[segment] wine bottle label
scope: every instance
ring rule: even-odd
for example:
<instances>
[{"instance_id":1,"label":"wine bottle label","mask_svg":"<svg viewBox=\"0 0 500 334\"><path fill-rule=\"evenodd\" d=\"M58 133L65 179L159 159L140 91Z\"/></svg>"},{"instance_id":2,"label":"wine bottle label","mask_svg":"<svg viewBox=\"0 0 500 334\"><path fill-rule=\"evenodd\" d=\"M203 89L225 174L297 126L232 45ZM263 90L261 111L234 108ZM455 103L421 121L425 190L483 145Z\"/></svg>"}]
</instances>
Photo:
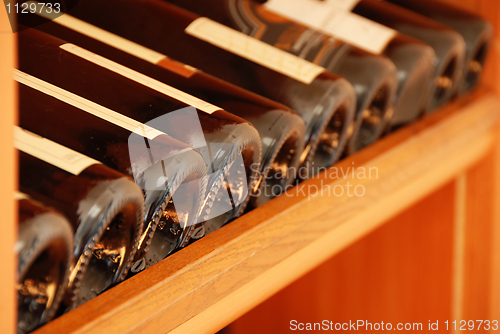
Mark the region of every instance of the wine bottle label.
<instances>
[{"instance_id":1,"label":"wine bottle label","mask_svg":"<svg viewBox=\"0 0 500 334\"><path fill-rule=\"evenodd\" d=\"M380 54L388 44L393 38L398 33L394 30L338 7L333 3L329 1L307 0L270 0L264 4L267 9L290 19L338 38L345 42L370 52Z\"/></svg>"},{"instance_id":2,"label":"wine bottle label","mask_svg":"<svg viewBox=\"0 0 500 334\"><path fill-rule=\"evenodd\" d=\"M323 1L337 7L338 8L348 11L352 11L353 8L358 4L360 0L320 0L318 1ZM317 1L319 0L315 0Z\"/></svg>"},{"instance_id":3,"label":"wine bottle label","mask_svg":"<svg viewBox=\"0 0 500 334\"><path fill-rule=\"evenodd\" d=\"M55 98L75 107L127 130L135 133L151 140L164 133L121 114L70 92L30 75L18 70L14 70L14 79L18 82Z\"/></svg>"},{"instance_id":4,"label":"wine bottle label","mask_svg":"<svg viewBox=\"0 0 500 334\"><path fill-rule=\"evenodd\" d=\"M221 109L221 108L204 101L154 79L147 76L141 73L126 67L108 59L70 43L60 45L60 48L81 58L111 71L131 80L148 87L181 102L191 106L206 113L211 114Z\"/></svg>"},{"instance_id":5,"label":"wine bottle label","mask_svg":"<svg viewBox=\"0 0 500 334\"><path fill-rule=\"evenodd\" d=\"M54 142L25 130L16 126L14 128L14 147L21 151L33 156L48 163L75 175L77 175L90 166L101 163L86 156Z\"/></svg>"},{"instance_id":6,"label":"wine bottle label","mask_svg":"<svg viewBox=\"0 0 500 334\"><path fill-rule=\"evenodd\" d=\"M164 68L179 75L189 78L198 71L196 68L176 61L171 59L165 55L119 36L100 28L81 20L67 14L59 15L41 10L37 10L36 14L45 18L51 19L53 22L110 46L141 59ZM25 2L30 6L32 4L39 8L43 7L38 2L32 1Z\"/></svg>"},{"instance_id":7,"label":"wine bottle label","mask_svg":"<svg viewBox=\"0 0 500 334\"><path fill-rule=\"evenodd\" d=\"M256 2L243 0L227 0L227 6L233 25L237 30L287 52L325 68L330 68L338 63L338 59L349 49L346 44L338 39L323 33L319 31L300 24L268 10L263 6Z\"/></svg>"},{"instance_id":8,"label":"wine bottle label","mask_svg":"<svg viewBox=\"0 0 500 334\"><path fill-rule=\"evenodd\" d=\"M205 41L220 48L254 62L299 81L309 84L320 74L326 70L324 68L269 45L259 40L249 36L204 17L200 17L192 22L185 30L186 33L201 40Z\"/></svg>"}]
</instances>

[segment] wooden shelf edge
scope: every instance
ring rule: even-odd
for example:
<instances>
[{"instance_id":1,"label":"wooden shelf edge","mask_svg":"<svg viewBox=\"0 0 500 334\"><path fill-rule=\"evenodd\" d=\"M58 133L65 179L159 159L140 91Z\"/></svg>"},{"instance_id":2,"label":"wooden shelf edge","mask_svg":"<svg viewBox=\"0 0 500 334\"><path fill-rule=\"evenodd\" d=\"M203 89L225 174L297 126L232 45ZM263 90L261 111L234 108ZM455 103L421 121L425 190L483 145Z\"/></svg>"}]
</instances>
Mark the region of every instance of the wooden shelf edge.
<instances>
[{"instance_id":1,"label":"wooden shelf edge","mask_svg":"<svg viewBox=\"0 0 500 334\"><path fill-rule=\"evenodd\" d=\"M186 248L140 274L122 283L86 304L39 329L36 333L82 333L92 331L100 333L155 332L191 333L213 332L223 327L274 293L382 224L390 218L450 180L490 151L496 137L493 131L499 112L500 101L489 90L481 89L451 103L440 111L389 135L367 149L345 159L326 171L294 188L290 191ZM360 173L362 168L374 167L378 172L377 177L365 178L348 176L344 178L339 171L354 167ZM348 181L351 186L351 195L355 186L364 187L366 193L361 197L347 195ZM332 191L341 187L345 190L343 196L336 196ZM331 178L336 169L341 179Z\"/></svg>"}]
</instances>

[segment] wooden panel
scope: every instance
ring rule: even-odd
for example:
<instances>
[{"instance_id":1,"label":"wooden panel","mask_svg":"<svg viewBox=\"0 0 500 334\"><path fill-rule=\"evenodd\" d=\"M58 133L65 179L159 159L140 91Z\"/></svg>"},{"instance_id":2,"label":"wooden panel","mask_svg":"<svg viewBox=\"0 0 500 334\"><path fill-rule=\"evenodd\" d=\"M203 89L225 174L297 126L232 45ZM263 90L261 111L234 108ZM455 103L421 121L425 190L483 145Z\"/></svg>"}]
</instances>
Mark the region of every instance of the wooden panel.
<instances>
[{"instance_id":1,"label":"wooden panel","mask_svg":"<svg viewBox=\"0 0 500 334\"><path fill-rule=\"evenodd\" d=\"M444 321L450 319L452 265L452 233L454 217L454 186L453 181L389 221L388 223L340 253L240 318L228 327L227 333L234 334L259 333L281 333L288 330L292 319L305 323L310 322L321 322L326 319L335 323L346 323L364 320L372 323L391 322L395 327L397 323L421 323L427 328L429 319Z\"/></svg>"},{"instance_id":2,"label":"wooden panel","mask_svg":"<svg viewBox=\"0 0 500 334\"><path fill-rule=\"evenodd\" d=\"M377 227L398 213L444 184L485 154L492 145L494 138L491 130L498 117L498 100L488 92L478 91L451 104L439 112L393 134L360 153L342 161L330 170L301 184L290 192L249 213L230 224L105 293L76 310L65 315L38 330L37 333L79 333L91 331L111 333L140 332L147 333L173 331L184 333L212 332L221 328L271 295ZM370 179L348 177L337 179L329 177L336 168L345 170L353 166L376 167L379 175ZM347 191L341 196L336 196L332 191L321 193L317 189L338 186L347 187L347 181L351 184L351 191L357 185L365 187L365 197L348 196Z\"/></svg>"},{"instance_id":3,"label":"wooden panel","mask_svg":"<svg viewBox=\"0 0 500 334\"><path fill-rule=\"evenodd\" d=\"M16 237L15 226L14 222L16 214L14 207L14 200L13 196L17 173L15 168L13 142L13 128L16 106L16 97L12 75L12 69L14 65L15 54L14 49L14 36L5 9L0 7L0 101L1 111L0 134L0 174L2 178L0 185L0 210L2 217L0 240L0 252L1 256L0 263L2 270L0 277L0 324L5 333L15 333L15 301L14 288L15 262L13 250ZM0 6L3 7L3 2Z\"/></svg>"},{"instance_id":4,"label":"wooden panel","mask_svg":"<svg viewBox=\"0 0 500 334\"><path fill-rule=\"evenodd\" d=\"M500 95L500 64L498 60L500 57L500 1L494 0L478 0L477 6L475 6L474 11L489 20L489 22L493 25L494 31L494 38L484 71L483 82L494 89ZM454 0L455 3L460 2L459 0Z\"/></svg>"},{"instance_id":5,"label":"wooden panel","mask_svg":"<svg viewBox=\"0 0 500 334\"><path fill-rule=\"evenodd\" d=\"M466 226L467 188L467 172L464 172L455 179L455 215L453 233L453 271L451 284L452 292L451 319L462 319L463 317L464 300L465 252Z\"/></svg>"},{"instance_id":6,"label":"wooden panel","mask_svg":"<svg viewBox=\"0 0 500 334\"><path fill-rule=\"evenodd\" d=\"M490 290L491 291L490 306L491 311L490 316L491 319L500 319L500 205L497 203L500 203L500 135L493 151L494 174L494 178L492 182L494 183L494 193L492 198L493 204L493 224L491 233L492 241L491 271ZM497 127L496 133L500 133L500 123Z\"/></svg>"},{"instance_id":7,"label":"wooden panel","mask_svg":"<svg viewBox=\"0 0 500 334\"><path fill-rule=\"evenodd\" d=\"M466 213L464 279L463 306L462 319L490 319L490 302L491 294L492 246L493 236L492 232L493 226L494 204L493 199L495 182L493 182L494 170L494 155L491 151L487 156L472 167L467 173L467 196Z\"/></svg>"}]
</instances>

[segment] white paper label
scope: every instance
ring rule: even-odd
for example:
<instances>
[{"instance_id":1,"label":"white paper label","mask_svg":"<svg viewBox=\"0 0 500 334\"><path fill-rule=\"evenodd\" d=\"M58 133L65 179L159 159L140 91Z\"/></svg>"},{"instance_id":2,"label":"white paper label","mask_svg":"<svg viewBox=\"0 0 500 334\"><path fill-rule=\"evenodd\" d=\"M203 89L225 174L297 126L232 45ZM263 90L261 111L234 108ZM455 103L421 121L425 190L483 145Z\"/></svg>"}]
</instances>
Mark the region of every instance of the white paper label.
<instances>
[{"instance_id":1,"label":"white paper label","mask_svg":"<svg viewBox=\"0 0 500 334\"><path fill-rule=\"evenodd\" d=\"M352 11L353 8L358 4L360 0L323 0L326 2L337 7L338 8L348 11ZM315 0L317 1L319 0Z\"/></svg>"},{"instance_id":2,"label":"white paper label","mask_svg":"<svg viewBox=\"0 0 500 334\"><path fill-rule=\"evenodd\" d=\"M117 35L81 20L67 14L60 15L53 12L48 14L44 9L42 5L35 1L25 2L30 6L36 6L37 9L36 14L42 17L49 19L58 24L77 32L81 34L99 41L109 46L113 47L131 55L151 63L162 67L168 70L188 78L194 73L199 70L191 66L174 61L167 56Z\"/></svg>"},{"instance_id":3,"label":"white paper label","mask_svg":"<svg viewBox=\"0 0 500 334\"><path fill-rule=\"evenodd\" d=\"M36 14L40 16L51 20L65 27L92 38L142 59L155 64L167 56L138 44L121 37L81 20L67 14L60 15L53 12L49 13L45 10L41 4L35 1L27 1L28 6L32 5L37 7Z\"/></svg>"},{"instance_id":4,"label":"white paper label","mask_svg":"<svg viewBox=\"0 0 500 334\"><path fill-rule=\"evenodd\" d=\"M75 175L77 175L90 166L101 163L86 156L54 142L25 130L16 126L14 128L14 147L21 151L33 156L48 163Z\"/></svg>"},{"instance_id":5,"label":"white paper label","mask_svg":"<svg viewBox=\"0 0 500 334\"><path fill-rule=\"evenodd\" d=\"M109 122L132 132L134 132L151 140L163 133L155 129L98 104L44 81L16 69L14 71L14 79L20 83L30 87L51 96L86 112Z\"/></svg>"},{"instance_id":6,"label":"white paper label","mask_svg":"<svg viewBox=\"0 0 500 334\"><path fill-rule=\"evenodd\" d=\"M202 17L193 21L185 30L186 33L242 57L309 85L320 73L324 72L324 68L269 45L261 41L230 28L204 17Z\"/></svg>"},{"instance_id":7,"label":"white paper label","mask_svg":"<svg viewBox=\"0 0 500 334\"><path fill-rule=\"evenodd\" d=\"M213 105L179 90L122 65L82 48L68 42L67 44L61 45L60 48L79 57L118 74L170 97L204 112L211 114L216 111L221 110L221 108Z\"/></svg>"},{"instance_id":8,"label":"white paper label","mask_svg":"<svg viewBox=\"0 0 500 334\"><path fill-rule=\"evenodd\" d=\"M336 1L298 0L270 0L264 4L267 9L297 22L337 38L347 43L373 53L381 53L397 32L394 30L343 9L335 5ZM349 8L349 4L341 7Z\"/></svg>"}]
</instances>

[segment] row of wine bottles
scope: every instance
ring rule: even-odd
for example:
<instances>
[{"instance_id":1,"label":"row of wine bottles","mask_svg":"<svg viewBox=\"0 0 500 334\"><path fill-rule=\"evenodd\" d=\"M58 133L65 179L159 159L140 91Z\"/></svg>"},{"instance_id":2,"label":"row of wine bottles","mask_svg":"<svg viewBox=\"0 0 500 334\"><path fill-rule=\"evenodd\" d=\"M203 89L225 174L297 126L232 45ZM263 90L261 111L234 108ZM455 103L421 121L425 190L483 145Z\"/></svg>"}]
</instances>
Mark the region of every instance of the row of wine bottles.
<instances>
[{"instance_id":1,"label":"row of wine bottles","mask_svg":"<svg viewBox=\"0 0 500 334\"><path fill-rule=\"evenodd\" d=\"M28 333L62 312L75 308L124 279L160 261L173 252L210 233L247 211L263 204L293 184L376 141L383 134L441 106L457 94L463 94L477 85L491 40L492 28L486 20L431 0L91 0L79 1L61 1L65 13L56 13L37 1L25 2L35 11L18 15L18 65L13 74L19 90L19 126L15 128L15 146L19 152L19 237L16 247L19 258L18 281L18 329Z\"/></svg>"}]
</instances>

